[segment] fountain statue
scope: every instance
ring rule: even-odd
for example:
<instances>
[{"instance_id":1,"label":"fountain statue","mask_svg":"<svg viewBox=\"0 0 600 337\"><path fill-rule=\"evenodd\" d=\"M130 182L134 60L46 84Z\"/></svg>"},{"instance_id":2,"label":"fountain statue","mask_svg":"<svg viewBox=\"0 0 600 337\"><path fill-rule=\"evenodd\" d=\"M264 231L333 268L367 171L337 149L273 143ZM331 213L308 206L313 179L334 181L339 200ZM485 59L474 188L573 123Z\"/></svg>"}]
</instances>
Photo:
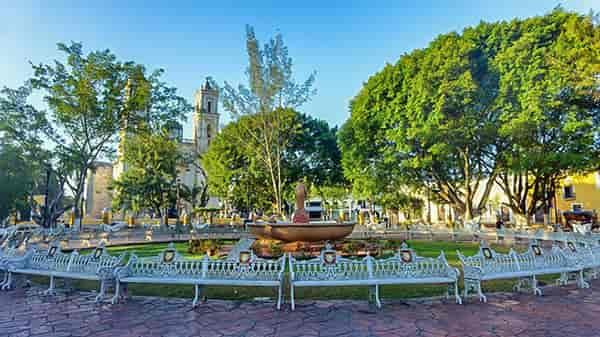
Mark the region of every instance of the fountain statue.
<instances>
[{"instance_id":1,"label":"fountain statue","mask_svg":"<svg viewBox=\"0 0 600 337\"><path fill-rule=\"evenodd\" d=\"M295 212L292 217L292 222L268 221L270 222L254 222L247 225L251 233L263 239L273 239L288 242L293 242L297 241L306 242L313 242L342 239L352 233L356 222L346 221L310 221L309 216L304 208L304 204L308 193L304 182L300 181L295 189L296 201L296 207Z\"/></svg>"}]
</instances>

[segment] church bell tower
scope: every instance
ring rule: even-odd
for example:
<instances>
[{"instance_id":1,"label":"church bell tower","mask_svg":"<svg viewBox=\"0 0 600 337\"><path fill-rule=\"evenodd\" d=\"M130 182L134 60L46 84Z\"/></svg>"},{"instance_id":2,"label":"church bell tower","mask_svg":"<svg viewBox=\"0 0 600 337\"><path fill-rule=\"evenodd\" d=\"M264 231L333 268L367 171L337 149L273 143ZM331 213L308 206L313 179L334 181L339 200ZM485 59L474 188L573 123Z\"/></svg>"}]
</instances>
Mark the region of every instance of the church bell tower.
<instances>
[{"instance_id":1,"label":"church bell tower","mask_svg":"<svg viewBox=\"0 0 600 337\"><path fill-rule=\"evenodd\" d=\"M204 84L196 91L194 96L193 137L195 148L198 154L202 154L206 152L209 145L216 135L218 131L219 120L218 107L219 92L217 87L212 82L210 78L206 78Z\"/></svg>"}]
</instances>

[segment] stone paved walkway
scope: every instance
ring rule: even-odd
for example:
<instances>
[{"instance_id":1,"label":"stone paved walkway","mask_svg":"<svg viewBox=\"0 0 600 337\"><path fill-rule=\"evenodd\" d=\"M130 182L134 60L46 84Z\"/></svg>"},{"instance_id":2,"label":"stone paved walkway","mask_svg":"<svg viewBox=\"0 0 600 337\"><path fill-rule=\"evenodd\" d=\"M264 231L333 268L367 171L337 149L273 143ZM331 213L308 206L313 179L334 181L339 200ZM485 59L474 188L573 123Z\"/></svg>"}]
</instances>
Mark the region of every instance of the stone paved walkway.
<instances>
[{"instance_id":1,"label":"stone paved walkway","mask_svg":"<svg viewBox=\"0 0 600 337\"><path fill-rule=\"evenodd\" d=\"M42 289L16 290L0 293L0 336L43 336L47 337L70 336L92 336L97 337L118 336L172 336L176 337L193 336L354 336L522 336L566 337L575 336L600 336L600 281L594 281L591 289L579 290L572 286L545 289L545 296L537 297L527 294L490 295L487 304L481 304L470 298L468 305L439 302L412 302L386 301L382 310L376 312L363 301L301 301L295 312L289 312L289 306L278 312L271 303L257 302L237 302L210 300L195 310L191 309L190 300L157 298L135 298L120 305L94 304L92 294L78 293L53 297L39 296Z\"/></svg>"}]
</instances>

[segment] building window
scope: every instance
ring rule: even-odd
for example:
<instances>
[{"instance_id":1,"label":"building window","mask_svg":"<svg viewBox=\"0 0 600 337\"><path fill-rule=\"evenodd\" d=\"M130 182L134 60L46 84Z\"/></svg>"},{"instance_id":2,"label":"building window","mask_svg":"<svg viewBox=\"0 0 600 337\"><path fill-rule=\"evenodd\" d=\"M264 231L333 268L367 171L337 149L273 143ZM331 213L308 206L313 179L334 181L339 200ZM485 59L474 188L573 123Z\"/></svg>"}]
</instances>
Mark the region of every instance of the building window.
<instances>
[{"instance_id":1,"label":"building window","mask_svg":"<svg viewBox=\"0 0 600 337\"><path fill-rule=\"evenodd\" d=\"M213 102L209 101L207 103L207 112L210 113L211 113L211 103Z\"/></svg>"},{"instance_id":2,"label":"building window","mask_svg":"<svg viewBox=\"0 0 600 337\"><path fill-rule=\"evenodd\" d=\"M575 212L579 212L583 211L583 207L582 204L576 203L578 204L573 203L575 204L572 204L572 211Z\"/></svg>"},{"instance_id":3,"label":"building window","mask_svg":"<svg viewBox=\"0 0 600 337\"><path fill-rule=\"evenodd\" d=\"M573 185L568 185L563 187L563 199L573 199L576 197Z\"/></svg>"}]
</instances>

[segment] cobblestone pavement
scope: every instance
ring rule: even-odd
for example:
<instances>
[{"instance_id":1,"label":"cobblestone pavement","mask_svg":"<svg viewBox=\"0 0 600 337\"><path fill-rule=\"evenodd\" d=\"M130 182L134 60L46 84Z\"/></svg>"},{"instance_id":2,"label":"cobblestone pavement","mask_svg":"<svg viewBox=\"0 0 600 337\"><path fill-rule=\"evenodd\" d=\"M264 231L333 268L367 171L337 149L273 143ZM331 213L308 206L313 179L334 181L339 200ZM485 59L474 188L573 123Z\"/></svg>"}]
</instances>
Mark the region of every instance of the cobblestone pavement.
<instances>
[{"instance_id":1,"label":"cobblestone pavement","mask_svg":"<svg viewBox=\"0 0 600 337\"><path fill-rule=\"evenodd\" d=\"M573 286L546 288L544 297L535 297L529 294L500 294L488 296L488 304L481 304L471 297L466 305L457 305L448 301L412 301L405 303L398 301L384 301L384 308L376 311L364 301L300 301L295 312L291 312L288 304L283 311L276 311L270 302L239 302L211 300L192 311L190 300L182 299L150 298L135 297L122 305L93 304L93 294L85 293L62 294L54 297L41 296L41 288L21 289L0 293L0 336L43 336L47 337L70 336L144 336L334 336L522 336L561 336L600 336L600 281L594 281L591 289L579 290Z\"/></svg>"}]
</instances>

